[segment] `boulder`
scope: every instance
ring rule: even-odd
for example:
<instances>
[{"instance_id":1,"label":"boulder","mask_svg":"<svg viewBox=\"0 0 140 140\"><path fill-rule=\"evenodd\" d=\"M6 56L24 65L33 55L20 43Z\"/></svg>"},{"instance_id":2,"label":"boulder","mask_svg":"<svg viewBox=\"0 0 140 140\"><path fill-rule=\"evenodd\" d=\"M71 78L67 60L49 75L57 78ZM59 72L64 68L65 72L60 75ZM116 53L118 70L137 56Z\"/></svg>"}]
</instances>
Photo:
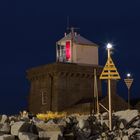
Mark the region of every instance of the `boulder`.
<instances>
[{"instance_id":1,"label":"boulder","mask_svg":"<svg viewBox=\"0 0 140 140\"><path fill-rule=\"evenodd\" d=\"M18 136L18 133L21 132L27 132L30 125L31 124L21 121L17 122L15 122L11 127L11 134L15 136Z\"/></svg>"},{"instance_id":2,"label":"boulder","mask_svg":"<svg viewBox=\"0 0 140 140\"><path fill-rule=\"evenodd\" d=\"M1 122L1 123L5 123L9 120L8 119L7 115L2 115Z\"/></svg>"},{"instance_id":3,"label":"boulder","mask_svg":"<svg viewBox=\"0 0 140 140\"><path fill-rule=\"evenodd\" d=\"M119 127L121 130L124 129L124 125L122 121L119 126Z\"/></svg>"},{"instance_id":4,"label":"boulder","mask_svg":"<svg viewBox=\"0 0 140 140\"><path fill-rule=\"evenodd\" d=\"M43 124L45 122L35 117L33 117L32 120L33 123L36 124Z\"/></svg>"},{"instance_id":5,"label":"boulder","mask_svg":"<svg viewBox=\"0 0 140 140\"><path fill-rule=\"evenodd\" d=\"M2 132L6 134L10 133L10 124L6 123L1 123L0 126L0 132Z\"/></svg>"},{"instance_id":6,"label":"boulder","mask_svg":"<svg viewBox=\"0 0 140 140\"><path fill-rule=\"evenodd\" d=\"M66 127L67 124L65 120L63 119L60 120L56 123L60 126Z\"/></svg>"},{"instance_id":7,"label":"boulder","mask_svg":"<svg viewBox=\"0 0 140 140\"><path fill-rule=\"evenodd\" d=\"M115 140L122 140L122 138L118 137L116 138L113 139Z\"/></svg>"},{"instance_id":8,"label":"boulder","mask_svg":"<svg viewBox=\"0 0 140 140\"><path fill-rule=\"evenodd\" d=\"M132 127L137 128L138 127L139 129L140 125L140 116L139 115L134 118L129 122L128 123L126 127L128 128Z\"/></svg>"},{"instance_id":9,"label":"boulder","mask_svg":"<svg viewBox=\"0 0 140 140\"><path fill-rule=\"evenodd\" d=\"M3 134L5 135L0 136L0 140L15 140L15 136L7 134Z\"/></svg>"},{"instance_id":10,"label":"boulder","mask_svg":"<svg viewBox=\"0 0 140 140\"><path fill-rule=\"evenodd\" d=\"M50 120L45 124L50 125L54 125L55 123L52 119Z\"/></svg>"},{"instance_id":11,"label":"boulder","mask_svg":"<svg viewBox=\"0 0 140 140\"><path fill-rule=\"evenodd\" d=\"M140 139L140 129L139 128L135 128L133 132L130 137L134 139Z\"/></svg>"},{"instance_id":12,"label":"boulder","mask_svg":"<svg viewBox=\"0 0 140 140\"><path fill-rule=\"evenodd\" d=\"M18 121L18 118L15 116L9 116L9 120L10 122L12 121L16 122L14 121Z\"/></svg>"},{"instance_id":13,"label":"boulder","mask_svg":"<svg viewBox=\"0 0 140 140\"><path fill-rule=\"evenodd\" d=\"M81 119L85 120L89 120L87 119L91 116L87 115L80 115L76 116L77 121L81 120Z\"/></svg>"},{"instance_id":14,"label":"boulder","mask_svg":"<svg viewBox=\"0 0 140 140\"><path fill-rule=\"evenodd\" d=\"M35 134L39 135L38 134L38 131L36 125L35 125L32 123L29 125L28 132Z\"/></svg>"},{"instance_id":15,"label":"boulder","mask_svg":"<svg viewBox=\"0 0 140 140\"><path fill-rule=\"evenodd\" d=\"M39 134L39 138L42 139L56 140L57 140L64 135L62 133L61 131L40 131Z\"/></svg>"},{"instance_id":16,"label":"boulder","mask_svg":"<svg viewBox=\"0 0 140 140\"><path fill-rule=\"evenodd\" d=\"M91 134L91 129L89 128L85 128L84 127L83 132L84 137L89 138L89 137Z\"/></svg>"},{"instance_id":17,"label":"boulder","mask_svg":"<svg viewBox=\"0 0 140 140\"><path fill-rule=\"evenodd\" d=\"M41 123L43 124L36 124L38 131L62 131L63 129L63 127L62 126L57 124L53 124L49 125L45 123Z\"/></svg>"},{"instance_id":18,"label":"boulder","mask_svg":"<svg viewBox=\"0 0 140 140\"><path fill-rule=\"evenodd\" d=\"M83 119L79 119L78 126L81 130L82 129L89 127L89 122L88 121Z\"/></svg>"},{"instance_id":19,"label":"boulder","mask_svg":"<svg viewBox=\"0 0 140 140\"><path fill-rule=\"evenodd\" d=\"M42 139L49 139L49 138L46 131L39 131L39 138Z\"/></svg>"},{"instance_id":20,"label":"boulder","mask_svg":"<svg viewBox=\"0 0 140 140\"><path fill-rule=\"evenodd\" d=\"M64 135L64 139L69 140L75 140L75 137L73 132L65 134Z\"/></svg>"},{"instance_id":21,"label":"boulder","mask_svg":"<svg viewBox=\"0 0 140 140\"><path fill-rule=\"evenodd\" d=\"M128 128L130 129L126 130L129 136L130 136L135 132L135 128Z\"/></svg>"},{"instance_id":22,"label":"boulder","mask_svg":"<svg viewBox=\"0 0 140 140\"><path fill-rule=\"evenodd\" d=\"M21 116L20 121L29 122L30 122L30 119L27 117L22 117Z\"/></svg>"},{"instance_id":23,"label":"boulder","mask_svg":"<svg viewBox=\"0 0 140 140\"><path fill-rule=\"evenodd\" d=\"M71 119L68 117L65 119L66 123L70 124L71 123Z\"/></svg>"},{"instance_id":24,"label":"boulder","mask_svg":"<svg viewBox=\"0 0 140 140\"><path fill-rule=\"evenodd\" d=\"M58 124L54 124L52 121L49 123L38 124L38 126L36 126L40 129L38 129L39 131L39 138L45 139L56 140L60 137L62 137L63 133L63 128L65 128Z\"/></svg>"},{"instance_id":25,"label":"boulder","mask_svg":"<svg viewBox=\"0 0 140 140\"><path fill-rule=\"evenodd\" d=\"M10 126L11 126L16 122L12 120L11 122L10 120Z\"/></svg>"},{"instance_id":26,"label":"boulder","mask_svg":"<svg viewBox=\"0 0 140 140\"><path fill-rule=\"evenodd\" d=\"M125 122L129 122L134 118L139 115L139 114L138 110L123 110L125 111L120 111L113 113L115 116L119 117L119 119L122 119L123 121L123 119L127 121Z\"/></svg>"},{"instance_id":27,"label":"boulder","mask_svg":"<svg viewBox=\"0 0 140 140\"><path fill-rule=\"evenodd\" d=\"M122 140L129 140L129 138L126 134L125 136L123 136Z\"/></svg>"},{"instance_id":28,"label":"boulder","mask_svg":"<svg viewBox=\"0 0 140 140\"><path fill-rule=\"evenodd\" d=\"M33 134L28 132L19 132L18 136L19 140L38 140L38 135Z\"/></svg>"}]
</instances>

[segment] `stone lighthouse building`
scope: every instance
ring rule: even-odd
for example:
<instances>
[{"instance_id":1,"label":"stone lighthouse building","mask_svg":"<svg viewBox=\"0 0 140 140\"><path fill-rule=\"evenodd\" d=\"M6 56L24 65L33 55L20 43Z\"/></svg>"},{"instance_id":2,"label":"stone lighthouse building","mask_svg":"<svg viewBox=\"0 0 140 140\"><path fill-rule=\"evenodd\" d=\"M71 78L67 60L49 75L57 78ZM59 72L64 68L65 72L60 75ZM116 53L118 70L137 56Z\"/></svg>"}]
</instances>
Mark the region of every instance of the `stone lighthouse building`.
<instances>
[{"instance_id":1,"label":"stone lighthouse building","mask_svg":"<svg viewBox=\"0 0 140 140\"><path fill-rule=\"evenodd\" d=\"M94 68L97 72L97 81L98 93L101 97L101 82L99 78L102 68L98 65L98 45L90 41L78 34L74 32L74 28L71 28L71 32L69 34L65 34L63 38L56 42L56 63L48 64L29 69L27 72L27 77L30 82L29 101L28 99L29 107L29 111L35 113L50 111L65 111L74 110L76 107L78 111L80 109L82 110L85 106L83 105L89 104L93 102L94 92Z\"/></svg>"}]
</instances>

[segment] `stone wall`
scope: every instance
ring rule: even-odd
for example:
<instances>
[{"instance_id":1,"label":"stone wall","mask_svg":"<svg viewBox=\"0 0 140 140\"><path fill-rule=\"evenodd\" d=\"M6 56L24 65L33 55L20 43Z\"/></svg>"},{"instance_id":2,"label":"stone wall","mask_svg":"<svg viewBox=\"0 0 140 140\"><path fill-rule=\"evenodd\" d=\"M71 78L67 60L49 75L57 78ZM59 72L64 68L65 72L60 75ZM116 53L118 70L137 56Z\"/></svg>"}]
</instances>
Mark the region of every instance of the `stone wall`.
<instances>
[{"instance_id":1,"label":"stone wall","mask_svg":"<svg viewBox=\"0 0 140 140\"><path fill-rule=\"evenodd\" d=\"M67 108L69 108L81 101L91 101L92 98L94 93L93 86L94 85L93 80L94 75L93 74L94 68L97 69L97 76L98 82L97 80L98 86L99 96L101 96L101 82L99 79L100 74L102 69L100 66L78 65L79 64L53 63L55 64L50 64L34 68L31 69L27 71L27 77L30 82L31 86L30 85L29 102L29 111L34 113L45 112L50 110L53 111L62 111ZM46 95L47 102L44 104L42 104L42 92L46 92L47 97Z\"/></svg>"}]
</instances>

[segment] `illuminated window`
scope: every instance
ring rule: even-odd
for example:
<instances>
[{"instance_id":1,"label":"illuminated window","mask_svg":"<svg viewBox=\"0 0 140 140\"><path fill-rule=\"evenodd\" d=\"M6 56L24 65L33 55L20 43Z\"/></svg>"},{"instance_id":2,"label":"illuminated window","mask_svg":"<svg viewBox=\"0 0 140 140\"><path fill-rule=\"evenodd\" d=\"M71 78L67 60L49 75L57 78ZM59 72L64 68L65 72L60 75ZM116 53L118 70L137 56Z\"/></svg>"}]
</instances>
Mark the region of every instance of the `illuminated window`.
<instances>
[{"instance_id":1,"label":"illuminated window","mask_svg":"<svg viewBox=\"0 0 140 140\"><path fill-rule=\"evenodd\" d=\"M58 54L57 58L58 56L58 61L61 62L65 62L66 56L65 51L65 47L63 46L58 46L57 49L57 56Z\"/></svg>"},{"instance_id":2,"label":"illuminated window","mask_svg":"<svg viewBox=\"0 0 140 140\"><path fill-rule=\"evenodd\" d=\"M47 93L48 92L44 91L42 93L42 105L45 105L47 102Z\"/></svg>"},{"instance_id":3,"label":"illuminated window","mask_svg":"<svg viewBox=\"0 0 140 140\"><path fill-rule=\"evenodd\" d=\"M66 41L66 60L69 61L71 56L70 47L71 47L70 44L71 46L70 42L71 41Z\"/></svg>"}]
</instances>

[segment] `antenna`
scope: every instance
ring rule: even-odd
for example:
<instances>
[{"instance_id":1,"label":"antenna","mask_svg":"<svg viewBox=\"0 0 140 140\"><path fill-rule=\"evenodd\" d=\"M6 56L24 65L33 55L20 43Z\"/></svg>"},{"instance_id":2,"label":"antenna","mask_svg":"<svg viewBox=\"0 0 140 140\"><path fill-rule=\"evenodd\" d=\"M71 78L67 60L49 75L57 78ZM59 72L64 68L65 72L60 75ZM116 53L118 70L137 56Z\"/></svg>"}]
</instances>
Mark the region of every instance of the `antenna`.
<instances>
[{"instance_id":1,"label":"antenna","mask_svg":"<svg viewBox=\"0 0 140 140\"><path fill-rule=\"evenodd\" d=\"M69 30L69 16L67 16L67 30Z\"/></svg>"},{"instance_id":2,"label":"antenna","mask_svg":"<svg viewBox=\"0 0 140 140\"><path fill-rule=\"evenodd\" d=\"M67 28L66 29L71 31L71 33L74 33L74 30L77 30L81 28L73 27L74 26L70 27L70 23L69 16L67 16Z\"/></svg>"}]
</instances>

